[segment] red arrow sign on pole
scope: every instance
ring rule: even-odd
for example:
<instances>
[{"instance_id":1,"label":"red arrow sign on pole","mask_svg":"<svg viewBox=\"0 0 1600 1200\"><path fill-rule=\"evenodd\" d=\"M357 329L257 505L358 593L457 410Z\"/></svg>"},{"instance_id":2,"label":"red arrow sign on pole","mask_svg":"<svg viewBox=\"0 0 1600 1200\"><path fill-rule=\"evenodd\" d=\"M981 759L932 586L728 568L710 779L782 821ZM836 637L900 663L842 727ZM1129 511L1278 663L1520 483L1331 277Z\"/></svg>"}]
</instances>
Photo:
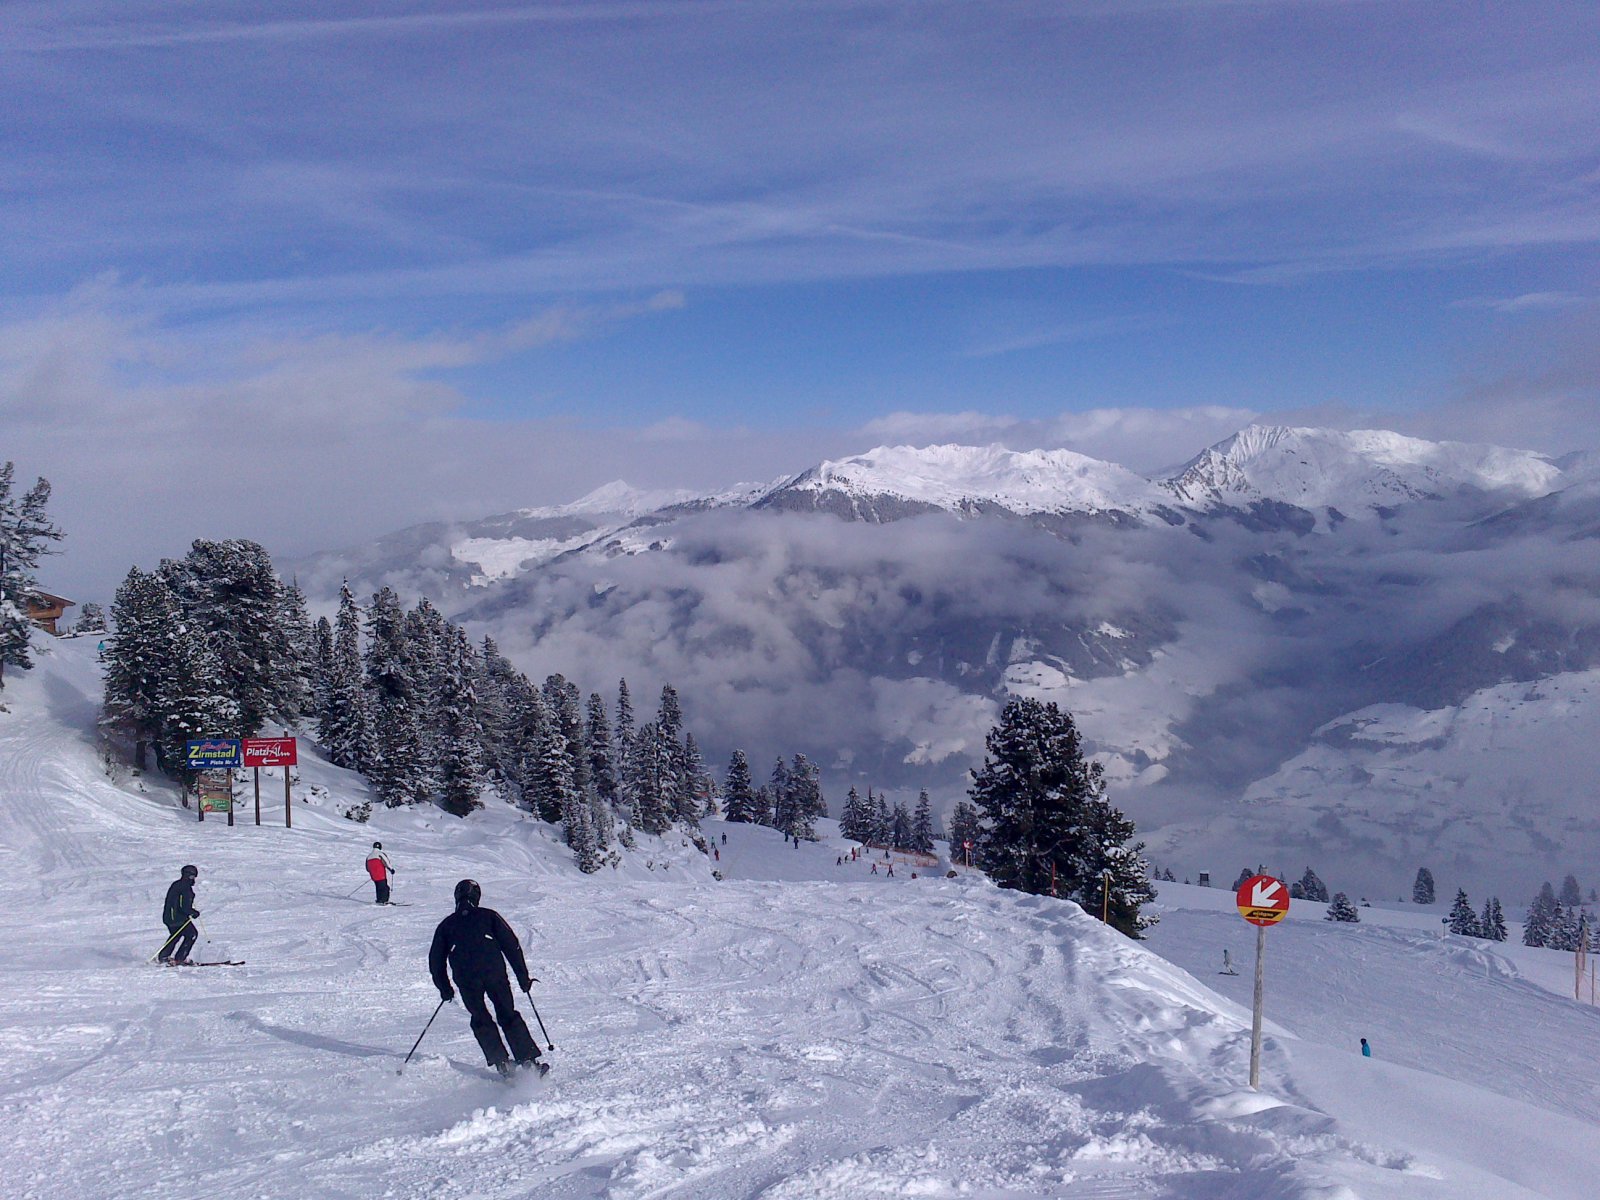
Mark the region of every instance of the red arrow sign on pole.
<instances>
[{"instance_id":1,"label":"red arrow sign on pole","mask_svg":"<svg viewBox=\"0 0 1600 1200\"><path fill-rule=\"evenodd\" d=\"M1236 893L1236 903L1241 916L1249 923L1262 927L1276 924L1286 916L1290 901L1288 893L1281 880L1269 876L1259 875L1245 880Z\"/></svg>"}]
</instances>

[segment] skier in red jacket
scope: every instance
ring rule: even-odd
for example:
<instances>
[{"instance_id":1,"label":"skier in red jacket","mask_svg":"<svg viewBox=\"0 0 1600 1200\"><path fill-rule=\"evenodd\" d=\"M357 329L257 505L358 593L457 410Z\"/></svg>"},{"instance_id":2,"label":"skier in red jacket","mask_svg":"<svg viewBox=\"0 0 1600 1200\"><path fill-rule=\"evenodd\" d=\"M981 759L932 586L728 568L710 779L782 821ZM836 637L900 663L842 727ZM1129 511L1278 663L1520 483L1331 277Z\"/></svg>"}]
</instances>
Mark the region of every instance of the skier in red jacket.
<instances>
[{"instance_id":1,"label":"skier in red jacket","mask_svg":"<svg viewBox=\"0 0 1600 1200\"><path fill-rule=\"evenodd\" d=\"M366 861L366 868L375 885L376 893L376 904L385 905L390 904L390 890L389 879L395 869L382 848L381 842L374 842L372 851Z\"/></svg>"}]
</instances>

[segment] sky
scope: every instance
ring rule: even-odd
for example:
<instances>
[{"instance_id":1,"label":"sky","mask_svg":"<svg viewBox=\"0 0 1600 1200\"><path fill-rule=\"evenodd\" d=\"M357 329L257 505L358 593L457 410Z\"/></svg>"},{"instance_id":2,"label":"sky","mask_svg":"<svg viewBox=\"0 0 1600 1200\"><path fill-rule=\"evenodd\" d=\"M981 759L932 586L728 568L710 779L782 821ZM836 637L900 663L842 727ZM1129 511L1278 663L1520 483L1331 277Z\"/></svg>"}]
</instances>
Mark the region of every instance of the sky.
<instances>
[{"instance_id":1,"label":"sky","mask_svg":"<svg viewBox=\"0 0 1600 1200\"><path fill-rule=\"evenodd\" d=\"M0 460L51 479L68 542L48 569L52 589L104 600L129 565L180 552L193 537L248 536L288 555L348 544L416 522L569 500L616 477L644 487L712 487L775 476L886 442L975 441L1070 448L1155 472L1254 420L1365 427L1563 452L1600 446L1600 9L1591 3L1128 0L987 3L716 0L396 4L22 0L0 14Z\"/></svg>"}]
</instances>

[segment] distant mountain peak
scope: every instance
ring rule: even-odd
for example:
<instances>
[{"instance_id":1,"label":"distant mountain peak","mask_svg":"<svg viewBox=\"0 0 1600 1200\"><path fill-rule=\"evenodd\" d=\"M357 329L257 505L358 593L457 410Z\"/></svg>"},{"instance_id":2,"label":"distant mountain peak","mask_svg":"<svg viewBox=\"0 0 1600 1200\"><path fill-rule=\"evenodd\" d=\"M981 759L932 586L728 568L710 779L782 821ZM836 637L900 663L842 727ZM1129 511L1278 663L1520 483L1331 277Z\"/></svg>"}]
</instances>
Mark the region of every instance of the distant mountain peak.
<instances>
[{"instance_id":1,"label":"distant mountain peak","mask_svg":"<svg viewBox=\"0 0 1600 1200\"><path fill-rule=\"evenodd\" d=\"M1544 494L1559 484L1562 469L1548 458L1530 451L1453 442L1433 442L1383 430L1341 431L1283 426L1252 425L1204 450L1165 483L1180 502L1197 507L1225 506L1265 499L1311 508L1334 507L1351 514L1469 490L1506 493L1526 498Z\"/></svg>"}]
</instances>

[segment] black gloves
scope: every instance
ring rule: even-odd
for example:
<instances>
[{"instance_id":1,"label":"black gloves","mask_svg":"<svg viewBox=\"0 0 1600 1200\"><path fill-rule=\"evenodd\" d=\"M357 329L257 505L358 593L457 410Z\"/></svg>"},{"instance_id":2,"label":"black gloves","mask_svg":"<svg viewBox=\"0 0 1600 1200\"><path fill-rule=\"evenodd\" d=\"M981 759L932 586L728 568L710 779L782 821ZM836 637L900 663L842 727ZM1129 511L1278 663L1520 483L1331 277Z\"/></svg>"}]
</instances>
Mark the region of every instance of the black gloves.
<instances>
[{"instance_id":1,"label":"black gloves","mask_svg":"<svg viewBox=\"0 0 1600 1200\"><path fill-rule=\"evenodd\" d=\"M440 989L441 1002L446 1003L453 1002L455 995L454 990L448 987L444 987Z\"/></svg>"}]
</instances>

